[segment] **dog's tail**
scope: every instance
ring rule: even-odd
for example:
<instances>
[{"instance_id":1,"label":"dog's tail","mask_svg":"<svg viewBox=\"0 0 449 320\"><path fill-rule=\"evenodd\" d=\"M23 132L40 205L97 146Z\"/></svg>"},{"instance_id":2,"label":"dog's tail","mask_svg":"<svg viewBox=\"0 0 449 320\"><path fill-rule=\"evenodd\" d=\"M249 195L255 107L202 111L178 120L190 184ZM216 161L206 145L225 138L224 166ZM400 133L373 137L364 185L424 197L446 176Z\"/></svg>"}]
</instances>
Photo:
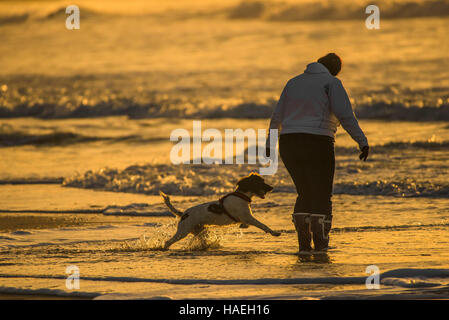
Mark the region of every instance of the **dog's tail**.
<instances>
[{"instance_id":1,"label":"dog's tail","mask_svg":"<svg viewBox=\"0 0 449 320\"><path fill-rule=\"evenodd\" d=\"M165 192L159 191L159 193L162 197L164 200L164 202L171 212L175 214L177 216L181 217L183 214L183 212L178 210L171 204L169 196L164 193Z\"/></svg>"}]
</instances>

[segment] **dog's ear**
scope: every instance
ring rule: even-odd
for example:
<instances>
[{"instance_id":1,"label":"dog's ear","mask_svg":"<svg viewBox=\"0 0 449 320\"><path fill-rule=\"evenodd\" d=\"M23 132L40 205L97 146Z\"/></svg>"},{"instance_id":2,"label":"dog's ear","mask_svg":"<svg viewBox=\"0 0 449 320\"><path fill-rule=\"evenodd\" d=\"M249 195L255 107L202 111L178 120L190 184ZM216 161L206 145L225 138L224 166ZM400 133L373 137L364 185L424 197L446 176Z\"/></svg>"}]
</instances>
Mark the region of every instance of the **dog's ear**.
<instances>
[{"instance_id":1,"label":"dog's ear","mask_svg":"<svg viewBox=\"0 0 449 320\"><path fill-rule=\"evenodd\" d=\"M238 188L243 191L254 191L256 185L258 180L259 180L258 175L257 173L252 173L240 179L237 183Z\"/></svg>"},{"instance_id":2,"label":"dog's ear","mask_svg":"<svg viewBox=\"0 0 449 320\"><path fill-rule=\"evenodd\" d=\"M253 172L248 175L240 179L237 183L238 188L242 190L243 191L255 191L257 190L259 185L264 181L262 177L257 173Z\"/></svg>"},{"instance_id":3,"label":"dog's ear","mask_svg":"<svg viewBox=\"0 0 449 320\"><path fill-rule=\"evenodd\" d=\"M238 188L244 190L244 191L248 191L249 185L250 185L249 176L244 176L246 177L241 178L237 183Z\"/></svg>"}]
</instances>

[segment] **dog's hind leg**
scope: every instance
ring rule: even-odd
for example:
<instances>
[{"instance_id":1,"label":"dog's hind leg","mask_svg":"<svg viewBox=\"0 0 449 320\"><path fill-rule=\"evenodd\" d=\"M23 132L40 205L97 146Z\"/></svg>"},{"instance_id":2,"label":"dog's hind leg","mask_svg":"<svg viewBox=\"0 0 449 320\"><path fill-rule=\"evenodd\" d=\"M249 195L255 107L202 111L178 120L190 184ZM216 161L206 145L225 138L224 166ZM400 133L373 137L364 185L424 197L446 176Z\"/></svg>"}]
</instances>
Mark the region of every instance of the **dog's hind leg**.
<instances>
[{"instance_id":1,"label":"dog's hind leg","mask_svg":"<svg viewBox=\"0 0 449 320\"><path fill-rule=\"evenodd\" d=\"M194 228L192 233L196 236L200 235L205 229L204 225L199 224L201 225L196 225Z\"/></svg>"},{"instance_id":2,"label":"dog's hind leg","mask_svg":"<svg viewBox=\"0 0 449 320\"><path fill-rule=\"evenodd\" d=\"M186 236L192 231L183 224L179 224L178 227L177 231L173 237L165 242L164 249L168 249L171 245L180 240L186 237Z\"/></svg>"}]
</instances>

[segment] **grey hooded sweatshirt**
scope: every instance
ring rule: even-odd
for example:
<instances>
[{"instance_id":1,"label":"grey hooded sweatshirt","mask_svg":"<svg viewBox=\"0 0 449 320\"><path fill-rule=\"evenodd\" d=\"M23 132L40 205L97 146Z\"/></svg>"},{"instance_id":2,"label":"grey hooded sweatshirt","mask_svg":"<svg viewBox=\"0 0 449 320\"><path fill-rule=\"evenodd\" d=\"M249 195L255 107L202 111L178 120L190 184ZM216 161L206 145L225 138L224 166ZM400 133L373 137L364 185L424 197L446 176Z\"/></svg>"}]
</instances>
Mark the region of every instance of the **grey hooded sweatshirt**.
<instances>
[{"instance_id":1,"label":"grey hooded sweatshirt","mask_svg":"<svg viewBox=\"0 0 449 320\"><path fill-rule=\"evenodd\" d=\"M348 96L340 80L330 74L327 68L320 63L315 62L308 64L304 73L289 80L284 89L277 105L272 115L270 125L270 129L277 129L282 128L280 134L297 133L305 133L330 136L335 139L335 133L340 122L342 126L358 144L360 149L368 145L367 139L360 127L354 113ZM267 142L269 144L269 136Z\"/></svg>"}]
</instances>

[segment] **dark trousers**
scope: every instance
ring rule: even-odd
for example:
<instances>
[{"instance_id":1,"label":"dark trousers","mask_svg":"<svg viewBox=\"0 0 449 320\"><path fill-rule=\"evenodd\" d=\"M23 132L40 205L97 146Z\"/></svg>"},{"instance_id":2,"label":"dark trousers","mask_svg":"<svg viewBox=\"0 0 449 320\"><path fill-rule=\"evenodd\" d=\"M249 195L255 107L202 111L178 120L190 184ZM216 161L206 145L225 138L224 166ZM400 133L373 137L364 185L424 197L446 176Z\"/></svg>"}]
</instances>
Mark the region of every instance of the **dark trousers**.
<instances>
[{"instance_id":1,"label":"dark trousers","mask_svg":"<svg viewBox=\"0 0 449 320\"><path fill-rule=\"evenodd\" d=\"M280 136L279 146L280 156L294 183L298 194L294 210L295 213L302 213L321 214L332 218L332 194L335 165L334 142L332 138L327 136L302 133L294 133L290 134L284 134Z\"/></svg>"}]
</instances>

